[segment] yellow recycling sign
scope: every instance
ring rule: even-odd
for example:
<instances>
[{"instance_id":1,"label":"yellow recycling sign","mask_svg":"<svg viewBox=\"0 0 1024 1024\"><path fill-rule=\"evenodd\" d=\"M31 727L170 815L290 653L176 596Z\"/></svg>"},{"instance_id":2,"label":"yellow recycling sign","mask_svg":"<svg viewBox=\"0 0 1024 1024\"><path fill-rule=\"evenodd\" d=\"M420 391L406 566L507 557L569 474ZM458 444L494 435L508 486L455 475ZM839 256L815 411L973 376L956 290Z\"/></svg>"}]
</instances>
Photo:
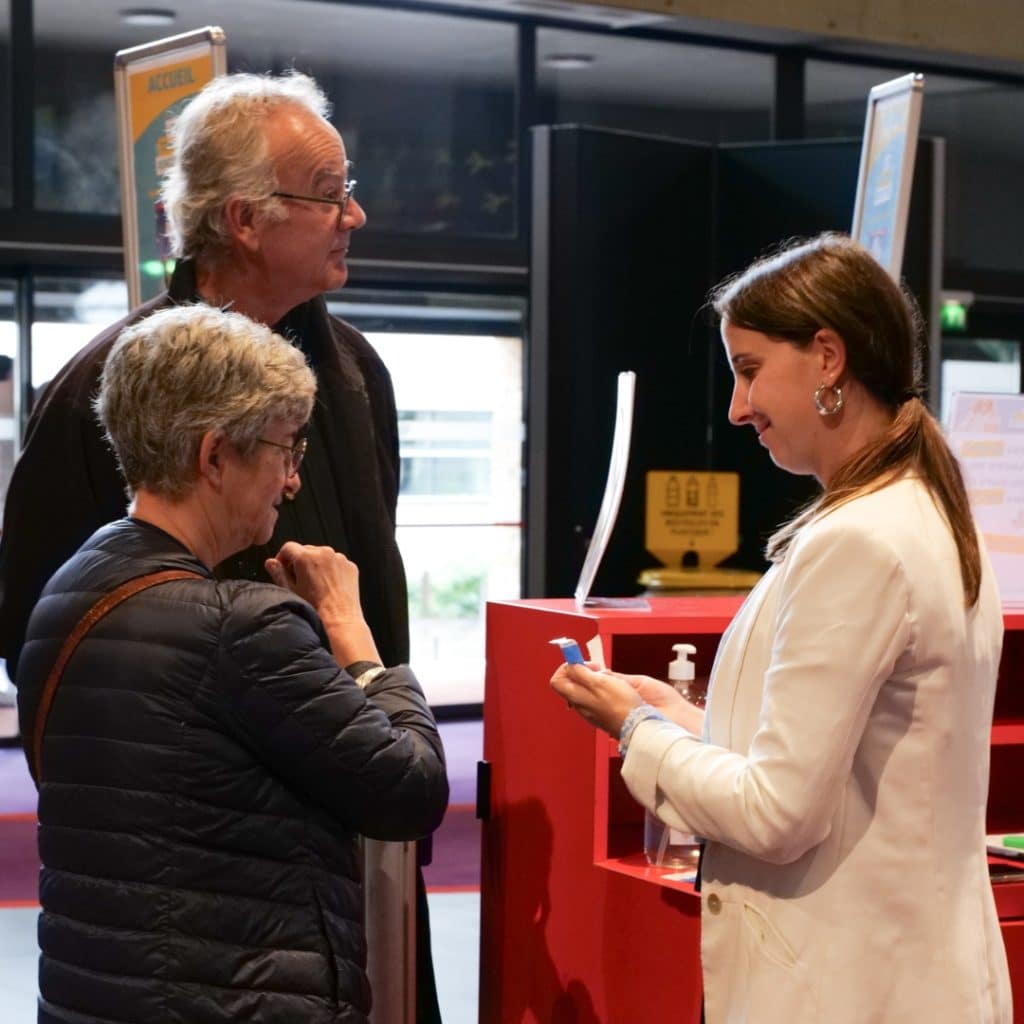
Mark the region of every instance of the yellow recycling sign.
<instances>
[{"instance_id":1,"label":"yellow recycling sign","mask_svg":"<svg viewBox=\"0 0 1024 1024\"><path fill-rule=\"evenodd\" d=\"M738 520L739 476L735 473L679 471L650 471L646 475L646 549L666 566L678 567L684 554L691 551L697 552L700 566L715 565L738 549Z\"/></svg>"}]
</instances>

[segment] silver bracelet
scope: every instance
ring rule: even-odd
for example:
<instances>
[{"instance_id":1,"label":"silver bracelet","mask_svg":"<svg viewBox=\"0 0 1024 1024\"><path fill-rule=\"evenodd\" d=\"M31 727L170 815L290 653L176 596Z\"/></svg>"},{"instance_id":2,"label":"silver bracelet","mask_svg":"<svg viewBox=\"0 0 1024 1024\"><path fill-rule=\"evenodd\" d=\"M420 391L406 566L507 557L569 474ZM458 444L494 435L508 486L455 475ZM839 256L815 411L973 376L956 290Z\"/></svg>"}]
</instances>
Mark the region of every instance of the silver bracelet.
<instances>
[{"instance_id":1,"label":"silver bracelet","mask_svg":"<svg viewBox=\"0 0 1024 1024\"><path fill-rule=\"evenodd\" d=\"M641 703L630 710L623 722L619 735L618 749L620 757L625 759L630 739L634 730L639 723L648 719L667 721L666 717L651 705L645 703Z\"/></svg>"}]
</instances>

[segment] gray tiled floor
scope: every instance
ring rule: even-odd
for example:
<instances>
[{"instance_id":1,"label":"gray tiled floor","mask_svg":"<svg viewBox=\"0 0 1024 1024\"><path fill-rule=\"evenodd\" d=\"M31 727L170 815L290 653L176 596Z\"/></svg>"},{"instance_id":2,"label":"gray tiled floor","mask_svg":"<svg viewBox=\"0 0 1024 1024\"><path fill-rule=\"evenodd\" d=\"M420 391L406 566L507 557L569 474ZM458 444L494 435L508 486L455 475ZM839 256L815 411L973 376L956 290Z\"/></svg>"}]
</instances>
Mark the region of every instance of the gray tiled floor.
<instances>
[{"instance_id":1,"label":"gray tiled floor","mask_svg":"<svg viewBox=\"0 0 1024 1024\"><path fill-rule=\"evenodd\" d=\"M444 1024L478 1024L478 1006L479 927L480 915L479 892L446 894L427 894L430 909L433 956L440 1003Z\"/></svg>"},{"instance_id":2,"label":"gray tiled floor","mask_svg":"<svg viewBox=\"0 0 1024 1024\"><path fill-rule=\"evenodd\" d=\"M35 1020L36 973L36 924L37 910L33 908L0 909L0 1024L32 1024Z\"/></svg>"}]
</instances>

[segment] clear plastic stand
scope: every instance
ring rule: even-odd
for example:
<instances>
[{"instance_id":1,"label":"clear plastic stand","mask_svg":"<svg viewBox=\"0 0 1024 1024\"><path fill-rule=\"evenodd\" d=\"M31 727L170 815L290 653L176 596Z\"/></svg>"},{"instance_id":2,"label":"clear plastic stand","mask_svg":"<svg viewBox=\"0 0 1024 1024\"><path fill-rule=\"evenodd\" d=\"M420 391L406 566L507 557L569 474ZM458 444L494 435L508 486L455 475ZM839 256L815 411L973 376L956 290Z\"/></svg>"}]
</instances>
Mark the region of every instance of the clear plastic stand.
<instances>
[{"instance_id":1,"label":"clear plastic stand","mask_svg":"<svg viewBox=\"0 0 1024 1024\"><path fill-rule=\"evenodd\" d=\"M645 598L596 598L590 596L590 590L608 543L619 509L624 488L629 457L635 397L636 374L630 370L618 374L616 416L607 482L597 520L574 594L577 604L581 607L608 607L622 609L649 610L649 605Z\"/></svg>"}]
</instances>

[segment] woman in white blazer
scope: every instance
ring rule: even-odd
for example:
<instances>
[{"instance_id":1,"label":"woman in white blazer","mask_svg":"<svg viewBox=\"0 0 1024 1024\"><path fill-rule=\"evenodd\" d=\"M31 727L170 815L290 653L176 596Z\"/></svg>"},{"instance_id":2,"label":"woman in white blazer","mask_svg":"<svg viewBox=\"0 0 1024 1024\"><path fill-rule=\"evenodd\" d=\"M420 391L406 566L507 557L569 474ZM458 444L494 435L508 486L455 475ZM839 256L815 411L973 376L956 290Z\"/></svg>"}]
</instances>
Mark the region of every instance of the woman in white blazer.
<instances>
[{"instance_id":1,"label":"woman in white blazer","mask_svg":"<svg viewBox=\"0 0 1024 1024\"><path fill-rule=\"evenodd\" d=\"M721 640L705 715L656 680L565 666L551 684L585 718L619 738L624 753L623 776L634 797L670 825L706 838L702 869L702 954L707 1024L984 1024L1012 1020L1007 964L987 869L984 837L991 719L1002 638L1002 610L992 571L972 519L958 465L918 392L921 332L914 305L867 252L844 236L825 235L770 256L717 288L712 299L735 380L729 415L732 424L752 426L775 463L789 472L814 475L824 488L819 498L772 538L767 553L772 565Z\"/></svg>"}]
</instances>

